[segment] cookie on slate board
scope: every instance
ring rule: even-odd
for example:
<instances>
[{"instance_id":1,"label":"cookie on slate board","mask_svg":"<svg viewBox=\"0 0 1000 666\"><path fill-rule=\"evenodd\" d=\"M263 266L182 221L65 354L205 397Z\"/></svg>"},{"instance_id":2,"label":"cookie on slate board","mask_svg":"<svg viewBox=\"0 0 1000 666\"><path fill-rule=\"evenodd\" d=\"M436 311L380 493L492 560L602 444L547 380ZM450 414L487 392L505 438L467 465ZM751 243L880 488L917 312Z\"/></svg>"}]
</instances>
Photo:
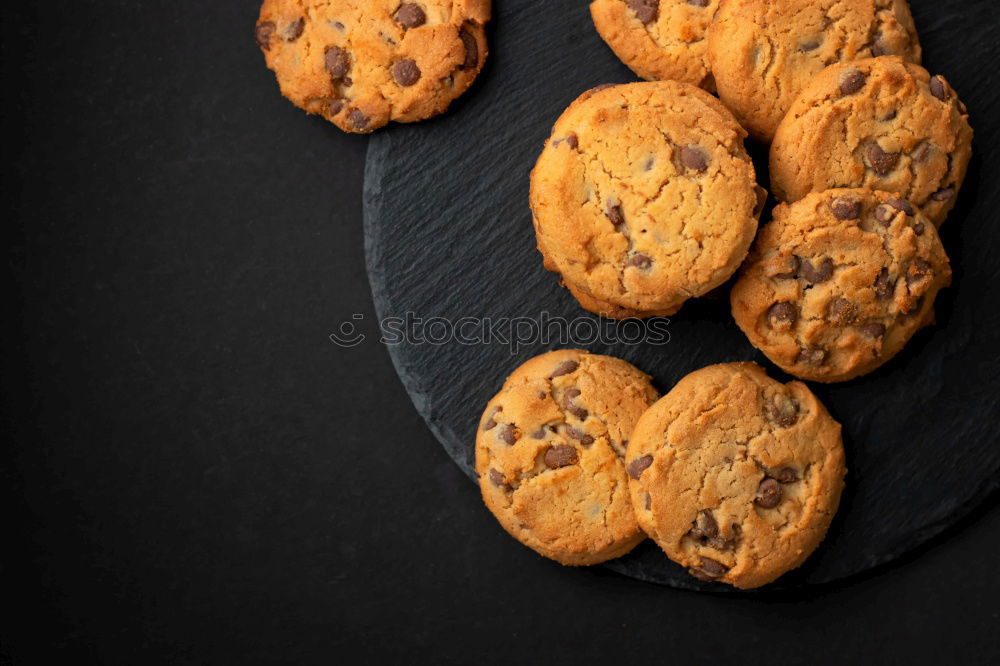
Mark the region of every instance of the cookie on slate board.
<instances>
[{"instance_id":1,"label":"cookie on slate board","mask_svg":"<svg viewBox=\"0 0 1000 666\"><path fill-rule=\"evenodd\" d=\"M912 203L895 194L859 189L836 189L808 195L796 203L776 206L773 221L764 226L730 294L734 319L752 343L780 368L800 378L823 382L844 381L876 369L897 354L916 331L934 320L934 300L939 290L950 283L951 273L948 258L933 224Z\"/></svg>"},{"instance_id":2,"label":"cookie on slate board","mask_svg":"<svg viewBox=\"0 0 1000 666\"><path fill-rule=\"evenodd\" d=\"M906 63L898 56L882 57L834 65L821 72L803 91L777 129L770 151L770 178L775 195L783 201L796 201L811 192L837 187L862 187L898 193L923 212L938 227L953 206L969 164L973 134L964 105L942 76L932 76L920 66Z\"/></svg>"},{"instance_id":3,"label":"cookie on slate board","mask_svg":"<svg viewBox=\"0 0 1000 666\"><path fill-rule=\"evenodd\" d=\"M346 132L369 133L392 121L415 122L444 112L451 102L468 89L482 68L488 52L484 26L490 17L491 0L425 0L401 3L397 0L366 0L363 4L349 0L264 0L255 32L256 41L264 53L267 66L274 71L283 94L297 106L312 114L320 114Z\"/></svg>"},{"instance_id":4,"label":"cookie on slate board","mask_svg":"<svg viewBox=\"0 0 1000 666\"><path fill-rule=\"evenodd\" d=\"M750 362L713 365L687 375L665 396L644 413L635 428L627 455L630 493L640 525L670 558L701 580L722 582L746 589L766 584L802 564L822 541L839 504L845 472L841 428L804 384L795 381L784 385L768 377L762 368Z\"/></svg>"},{"instance_id":5,"label":"cookie on slate board","mask_svg":"<svg viewBox=\"0 0 1000 666\"><path fill-rule=\"evenodd\" d=\"M708 32L708 56L719 96L754 138L764 142L771 140L779 123L796 98L815 75L834 63L894 54L916 63L921 61L921 49L907 0L750 0L727 0L720 8Z\"/></svg>"},{"instance_id":6,"label":"cookie on slate board","mask_svg":"<svg viewBox=\"0 0 1000 666\"><path fill-rule=\"evenodd\" d=\"M590 565L623 555L645 538L636 522L628 492L623 458L633 426L642 413L658 396L648 376L623 360L576 350L560 350L533 358L516 370L486 408L476 433L476 470L484 502L506 531L526 546L565 565Z\"/></svg>"},{"instance_id":7,"label":"cookie on slate board","mask_svg":"<svg viewBox=\"0 0 1000 666\"><path fill-rule=\"evenodd\" d=\"M591 15L598 33L620 59L639 76L647 80L677 80L713 90L714 86L707 62L705 33L719 4L719 0L594 0L590 6Z\"/></svg>"},{"instance_id":8,"label":"cookie on slate board","mask_svg":"<svg viewBox=\"0 0 1000 666\"><path fill-rule=\"evenodd\" d=\"M689 298L702 295L724 282L742 263L756 230L762 195L743 144L745 133L717 98L692 85L670 81L602 86L584 93L559 117L531 175L530 201L538 245L547 269L560 273L564 282L587 308L611 316L646 316L672 314Z\"/></svg>"}]
</instances>

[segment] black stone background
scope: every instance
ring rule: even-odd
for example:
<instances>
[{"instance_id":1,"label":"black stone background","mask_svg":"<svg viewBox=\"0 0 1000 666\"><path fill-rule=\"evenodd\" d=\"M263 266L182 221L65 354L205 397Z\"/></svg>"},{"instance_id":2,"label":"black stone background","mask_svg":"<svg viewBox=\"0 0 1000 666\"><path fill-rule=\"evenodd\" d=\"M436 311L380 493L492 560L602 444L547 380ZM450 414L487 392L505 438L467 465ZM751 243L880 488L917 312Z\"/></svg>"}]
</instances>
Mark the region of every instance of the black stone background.
<instances>
[{"instance_id":1,"label":"black stone background","mask_svg":"<svg viewBox=\"0 0 1000 666\"><path fill-rule=\"evenodd\" d=\"M581 663L615 661L838 663L994 663L998 660L1000 515L995 494L932 541L889 565L834 584L745 596L692 593L635 581L602 568L565 569L539 558L504 535L481 505L476 491L423 424L379 343L363 255L362 176L367 141L305 117L281 98L251 39L257 2L65 0L7 6L2 16L4 277L9 289L3 319L2 546L0 550L0 664L407 663ZM326 337L350 320L369 337L351 350L337 347ZM971 421L996 418L996 394L970 366L966 383L994 398L989 409L965 415ZM983 158L996 106L972 109ZM995 95L993 63L972 61L966 71ZM961 430L940 443L943 460L962 456ZM959 36L930 53L974 52L976 44ZM923 30L936 3L917 1L914 7ZM485 82L465 103L439 122L457 121ZM568 41L561 24L535 27ZM500 45L487 76L495 76L503 60ZM977 200L996 188L986 179ZM980 182L992 173L980 159ZM996 25L988 11L977 20ZM964 408L956 402L940 418Z\"/></svg>"}]
</instances>

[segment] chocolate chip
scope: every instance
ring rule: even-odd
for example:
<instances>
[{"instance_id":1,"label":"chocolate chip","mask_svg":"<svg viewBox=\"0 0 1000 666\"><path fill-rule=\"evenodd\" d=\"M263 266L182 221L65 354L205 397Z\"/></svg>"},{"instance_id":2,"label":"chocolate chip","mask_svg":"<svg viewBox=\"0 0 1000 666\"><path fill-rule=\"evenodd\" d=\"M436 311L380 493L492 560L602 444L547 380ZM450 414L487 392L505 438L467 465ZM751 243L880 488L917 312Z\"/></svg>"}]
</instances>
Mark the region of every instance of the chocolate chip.
<instances>
[{"instance_id":1,"label":"chocolate chip","mask_svg":"<svg viewBox=\"0 0 1000 666\"><path fill-rule=\"evenodd\" d=\"M462 65L463 69L469 69L477 67L479 63L479 50L478 41L472 31L469 24L465 23L460 30L459 36L464 46L466 52L464 61Z\"/></svg>"},{"instance_id":2,"label":"chocolate chip","mask_svg":"<svg viewBox=\"0 0 1000 666\"><path fill-rule=\"evenodd\" d=\"M779 469L773 473L773 478L782 484L788 484L796 482L799 480L798 472L794 468L786 466Z\"/></svg>"},{"instance_id":3,"label":"chocolate chip","mask_svg":"<svg viewBox=\"0 0 1000 666\"><path fill-rule=\"evenodd\" d=\"M728 567L713 559L705 557L700 557L700 567L689 569L689 573L697 579L707 582L713 581L721 577L728 571Z\"/></svg>"},{"instance_id":4,"label":"chocolate chip","mask_svg":"<svg viewBox=\"0 0 1000 666\"><path fill-rule=\"evenodd\" d=\"M305 25L305 18L299 18L299 19L289 24L286 28L284 35L284 39L289 42L294 42L302 35Z\"/></svg>"},{"instance_id":5,"label":"chocolate chip","mask_svg":"<svg viewBox=\"0 0 1000 666\"><path fill-rule=\"evenodd\" d=\"M718 524L711 512L707 510L702 510L698 515L689 534L695 538L702 539L713 539L717 537L719 533Z\"/></svg>"},{"instance_id":6,"label":"chocolate chip","mask_svg":"<svg viewBox=\"0 0 1000 666\"><path fill-rule=\"evenodd\" d=\"M403 59L393 64L391 71L393 77L398 84L405 87L414 85L421 77L421 72L415 61L411 59Z\"/></svg>"},{"instance_id":7,"label":"chocolate chip","mask_svg":"<svg viewBox=\"0 0 1000 666\"><path fill-rule=\"evenodd\" d=\"M776 507L780 502L782 498L782 491L777 480L770 478L766 478L760 482L756 495L754 499L754 503L763 508L770 509Z\"/></svg>"},{"instance_id":8,"label":"chocolate chip","mask_svg":"<svg viewBox=\"0 0 1000 666\"><path fill-rule=\"evenodd\" d=\"M778 302L770 306L767 312L768 320L772 328L780 327L787 328L794 325L797 319L798 314L796 306L790 302Z\"/></svg>"},{"instance_id":9,"label":"chocolate chip","mask_svg":"<svg viewBox=\"0 0 1000 666\"><path fill-rule=\"evenodd\" d=\"M800 45L800 50L803 52L808 52L812 51L816 49L820 46L821 42L818 40L811 40L811 41L804 43Z\"/></svg>"},{"instance_id":10,"label":"chocolate chip","mask_svg":"<svg viewBox=\"0 0 1000 666\"><path fill-rule=\"evenodd\" d=\"M572 402L581 393L578 388L573 387L566 390L563 395L562 406L571 414L584 421L588 415L588 411Z\"/></svg>"},{"instance_id":11,"label":"chocolate chip","mask_svg":"<svg viewBox=\"0 0 1000 666\"><path fill-rule=\"evenodd\" d=\"M483 431L488 431L495 427L497 424L495 420L495 416L500 412L501 412L503 408L499 406L493 408L483 425Z\"/></svg>"},{"instance_id":12,"label":"chocolate chip","mask_svg":"<svg viewBox=\"0 0 1000 666\"><path fill-rule=\"evenodd\" d=\"M354 128L358 130L364 129L369 124L369 118L364 113L357 109L351 111L348 117Z\"/></svg>"},{"instance_id":13,"label":"chocolate chip","mask_svg":"<svg viewBox=\"0 0 1000 666\"><path fill-rule=\"evenodd\" d=\"M711 0L687 0L687 4L695 6L695 7L704 8L708 6Z\"/></svg>"},{"instance_id":14,"label":"chocolate chip","mask_svg":"<svg viewBox=\"0 0 1000 666\"><path fill-rule=\"evenodd\" d=\"M578 368L579 364L577 361L572 360L568 360L560 363L554 370L549 378L553 378L572 373Z\"/></svg>"},{"instance_id":15,"label":"chocolate chip","mask_svg":"<svg viewBox=\"0 0 1000 666\"><path fill-rule=\"evenodd\" d=\"M875 339L882 338L886 331L886 327L880 323L870 323L863 326L859 329L861 333L867 337Z\"/></svg>"},{"instance_id":16,"label":"chocolate chip","mask_svg":"<svg viewBox=\"0 0 1000 666\"><path fill-rule=\"evenodd\" d=\"M634 267L640 270L648 270L652 264L651 258L638 252L637 254L633 255L625 265L627 267Z\"/></svg>"},{"instance_id":17,"label":"chocolate chip","mask_svg":"<svg viewBox=\"0 0 1000 666\"><path fill-rule=\"evenodd\" d=\"M884 204L876 207L873 212L875 219L885 227L888 227L895 214L894 210L889 206Z\"/></svg>"},{"instance_id":18,"label":"chocolate chip","mask_svg":"<svg viewBox=\"0 0 1000 666\"><path fill-rule=\"evenodd\" d=\"M771 418L774 422L783 427L788 427L794 424L798 420L799 405L797 401L781 394L778 394L769 406L769 410Z\"/></svg>"},{"instance_id":19,"label":"chocolate chip","mask_svg":"<svg viewBox=\"0 0 1000 666\"><path fill-rule=\"evenodd\" d=\"M334 80L339 80L346 76L350 70L351 63L348 51L336 45L327 47L324 57L326 69Z\"/></svg>"},{"instance_id":20,"label":"chocolate chip","mask_svg":"<svg viewBox=\"0 0 1000 666\"><path fill-rule=\"evenodd\" d=\"M874 283L874 289L877 297L884 300L890 298L895 290L895 281L890 279L887 268L882 268Z\"/></svg>"},{"instance_id":21,"label":"chocolate chip","mask_svg":"<svg viewBox=\"0 0 1000 666\"><path fill-rule=\"evenodd\" d=\"M947 97L947 85L944 79L940 76L935 76L930 79L929 85L931 93L934 97L942 101L945 101Z\"/></svg>"},{"instance_id":22,"label":"chocolate chip","mask_svg":"<svg viewBox=\"0 0 1000 666\"><path fill-rule=\"evenodd\" d=\"M267 21L257 25L255 31L255 40L258 46L264 50L269 50L270 46L270 40L276 29L275 22Z\"/></svg>"},{"instance_id":23,"label":"chocolate chip","mask_svg":"<svg viewBox=\"0 0 1000 666\"><path fill-rule=\"evenodd\" d=\"M842 74L840 80L840 90L842 95L849 95L858 92L864 86L867 76L857 69L850 69Z\"/></svg>"},{"instance_id":24,"label":"chocolate chip","mask_svg":"<svg viewBox=\"0 0 1000 666\"><path fill-rule=\"evenodd\" d=\"M682 146L680 149L680 160L684 167L691 170L699 172L706 171L708 164L708 159L704 152L698 146Z\"/></svg>"},{"instance_id":25,"label":"chocolate chip","mask_svg":"<svg viewBox=\"0 0 1000 666\"><path fill-rule=\"evenodd\" d=\"M785 279L792 279L796 277L802 261L795 255L791 255L788 259L788 264L789 270L785 272L777 274L773 277Z\"/></svg>"},{"instance_id":26,"label":"chocolate chip","mask_svg":"<svg viewBox=\"0 0 1000 666\"><path fill-rule=\"evenodd\" d=\"M827 257L822 260L817 268L808 260L802 259L801 262L799 272L804 279L811 283L815 284L824 282L832 277L833 273L833 263L831 258Z\"/></svg>"},{"instance_id":27,"label":"chocolate chip","mask_svg":"<svg viewBox=\"0 0 1000 666\"><path fill-rule=\"evenodd\" d=\"M941 202L950 200L954 195L955 191L953 187L946 187L934 192L931 196L932 200Z\"/></svg>"},{"instance_id":28,"label":"chocolate chip","mask_svg":"<svg viewBox=\"0 0 1000 666\"><path fill-rule=\"evenodd\" d=\"M578 136L574 133L570 132L566 137L566 141L567 145L569 145L571 149L576 150L579 144L578 140Z\"/></svg>"},{"instance_id":29,"label":"chocolate chip","mask_svg":"<svg viewBox=\"0 0 1000 666\"><path fill-rule=\"evenodd\" d=\"M905 310L901 310L898 316L901 321L905 321L920 314L923 306L924 296L921 295L912 302Z\"/></svg>"},{"instance_id":30,"label":"chocolate chip","mask_svg":"<svg viewBox=\"0 0 1000 666\"><path fill-rule=\"evenodd\" d=\"M616 228L624 225L625 221L624 215L620 204L610 205L610 204L606 206L605 214L611 222Z\"/></svg>"},{"instance_id":31,"label":"chocolate chip","mask_svg":"<svg viewBox=\"0 0 1000 666\"><path fill-rule=\"evenodd\" d=\"M912 226L914 233L918 236L922 236L924 232L925 228L925 224L922 222L917 222Z\"/></svg>"},{"instance_id":32,"label":"chocolate chip","mask_svg":"<svg viewBox=\"0 0 1000 666\"><path fill-rule=\"evenodd\" d=\"M659 0L627 0L627 4L631 10L635 13L637 18L644 24L649 24L657 19L659 7Z\"/></svg>"},{"instance_id":33,"label":"chocolate chip","mask_svg":"<svg viewBox=\"0 0 1000 666\"><path fill-rule=\"evenodd\" d=\"M832 322L843 325L850 324L855 320L857 313L857 306L852 302L843 298L837 298L831 303L830 307L829 318Z\"/></svg>"},{"instance_id":34,"label":"chocolate chip","mask_svg":"<svg viewBox=\"0 0 1000 666\"><path fill-rule=\"evenodd\" d=\"M516 441L516 435L514 427L509 424L503 424L498 431L497 435L500 440L509 445L514 445Z\"/></svg>"},{"instance_id":35,"label":"chocolate chip","mask_svg":"<svg viewBox=\"0 0 1000 666\"><path fill-rule=\"evenodd\" d=\"M412 29L423 25L426 21L426 17L425 13L421 7L412 3L403 3L397 10L394 15L394 20L406 29Z\"/></svg>"},{"instance_id":36,"label":"chocolate chip","mask_svg":"<svg viewBox=\"0 0 1000 666\"><path fill-rule=\"evenodd\" d=\"M933 272L932 266L926 261L918 258L914 263L909 266L906 275L907 286L911 286L929 277Z\"/></svg>"},{"instance_id":37,"label":"chocolate chip","mask_svg":"<svg viewBox=\"0 0 1000 666\"><path fill-rule=\"evenodd\" d=\"M818 366L825 360L826 352L820 348L802 348L799 353L796 360L796 363Z\"/></svg>"},{"instance_id":38,"label":"chocolate chip","mask_svg":"<svg viewBox=\"0 0 1000 666\"><path fill-rule=\"evenodd\" d=\"M491 468L489 471L489 477L494 486L498 487L502 487L509 490L510 488L509 484L507 484L505 478L502 473L496 470Z\"/></svg>"},{"instance_id":39,"label":"chocolate chip","mask_svg":"<svg viewBox=\"0 0 1000 666\"><path fill-rule=\"evenodd\" d=\"M565 434L573 440L580 441L583 446L589 446L593 444L594 438L581 430L571 426L565 426Z\"/></svg>"},{"instance_id":40,"label":"chocolate chip","mask_svg":"<svg viewBox=\"0 0 1000 666\"><path fill-rule=\"evenodd\" d=\"M835 218L839 220L849 220L856 219L860 216L861 210L861 201L852 197L840 196L834 199L830 205L831 210Z\"/></svg>"},{"instance_id":41,"label":"chocolate chip","mask_svg":"<svg viewBox=\"0 0 1000 666\"><path fill-rule=\"evenodd\" d=\"M546 430L545 426L540 426L539 429L530 434L533 439L541 440L546 438Z\"/></svg>"},{"instance_id":42,"label":"chocolate chip","mask_svg":"<svg viewBox=\"0 0 1000 666\"><path fill-rule=\"evenodd\" d=\"M632 479L638 480L642 474L653 462L653 458L651 455L647 455L633 460L627 466L627 472Z\"/></svg>"},{"instance_id":43,"label":"chocolate chip","mask_svg":"<svg viewBox=\"0 0 1000 666\"><path fill-rule=\"evenodd\" d=\"M894 169L900 156L899 152L891 153L884 151L878 143L872 143L867 152L868 159L871 166L878 175L884 176Z\"/></svg>"},{"instance_id":44,"label":"chocolate chip","mask_svg":"<svg viewBox=\"0 0 1000 666\"><path fill-rule=\"evenodd\" d=\"M328 101L328 113L332 116L336 115L342 111L344 107L344 101L339 98L334 98Z\"/></svg>"},{"instance_id":45,"label":"chocolate chip","mask_svg":"<svg viewBox=\"0 0 1000 666\"><path fill-rule=\"evenodd\" d=\"M885 44L884 44L879 37L874 43L872 47L872 56L877 57L882 56L888 54L889 52Z\"/></svg>"},{"instance_id":46,"label":"chocolate chip","mask_svg":"<svg viewBox=\"0 0 1000 666\"><path fill-rule=\"evenodd\" d=\"M577 451L573 446L567 445L558 445L550 448L546 451L543 457L544 463L551 469L556 469L574 464L578 461L578 455Z\"/></svg>"},{"instance_id":47,"label":"chocolate chip","mask_svg":"<svg viewBox=\"0 0 1000 666\"><path fill-rule=\"evenodd\" d=\"M900 198L891 198L885 202L890 206L909 215L913 215L914 212L912 206L908 200Z\"/></svg>"},{"instance_id":48,"label":"chocolate chip","mask_svg":"<svg viewBox=\"0 0 1000 666\"><path fill-rule=\"evenodd\" d=\"M929 154L931 149L929 143L923 143L913 152L911 160L916 163L921 163L926 160Z\"/></svg>"}]
</instances>

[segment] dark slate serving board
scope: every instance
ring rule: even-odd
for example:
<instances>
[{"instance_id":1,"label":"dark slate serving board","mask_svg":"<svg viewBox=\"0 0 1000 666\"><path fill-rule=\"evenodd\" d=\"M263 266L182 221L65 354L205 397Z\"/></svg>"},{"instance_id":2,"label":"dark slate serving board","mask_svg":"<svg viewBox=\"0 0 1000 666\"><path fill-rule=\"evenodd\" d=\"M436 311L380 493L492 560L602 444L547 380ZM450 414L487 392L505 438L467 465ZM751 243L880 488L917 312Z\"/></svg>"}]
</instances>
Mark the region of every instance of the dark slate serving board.
<instances>
[{"instance_id":1,"label":"dark slate serving board","mask_svg":"<svg viewBox=\"0 0 1000 666\"><path fill-rule=\"evenodd\" d=\"M583 0L495 0L495 19L490 30L492 56L478 84L444 116L418 125L393 127L374 135L369 148L364 196L367 265L379 317L459 318L564 317L600 325L604 340L584 345L592 351L620 356L652 374L663 392L688 372L717 361L756 360L783 382L789 379L752 348L730 318L726 297L690 302L665 325L671 337L666 345L629 344L621 339L655 323L632 323L627 331L580 310L542 264L535 245L528 206L528 174L556 117L581 91L601 83L636 80L598 38ZM961 518L1000 485L1000 287L1000 194L993 166L1000 161L1000 82L994 66L1000 59L997 19L989 0L912 0L928 69L946 76L968 106L976 134L973 163L956 209L943 227L943 239L954 264L954 285L938 299L938 325L919 334L897 359L873 374L841 385L811 387L843 424L850 473L840 512L825 542L801 569L780 579L777 586L794 587L836 580L884 563L918 546ZM425 339L387 345L392 360L417 409L456 463L472 478L473 434L482 408L508 373L528 357L562 345L537 342L512 350L502 342L432 344ZM693 580L648 541L632 553L605 566L635 578L687 588L719 589ZM751 145L765 187L764 149ZM443 323L430 324L429 337L446 333Z\"/></svg>"}]
</instances>

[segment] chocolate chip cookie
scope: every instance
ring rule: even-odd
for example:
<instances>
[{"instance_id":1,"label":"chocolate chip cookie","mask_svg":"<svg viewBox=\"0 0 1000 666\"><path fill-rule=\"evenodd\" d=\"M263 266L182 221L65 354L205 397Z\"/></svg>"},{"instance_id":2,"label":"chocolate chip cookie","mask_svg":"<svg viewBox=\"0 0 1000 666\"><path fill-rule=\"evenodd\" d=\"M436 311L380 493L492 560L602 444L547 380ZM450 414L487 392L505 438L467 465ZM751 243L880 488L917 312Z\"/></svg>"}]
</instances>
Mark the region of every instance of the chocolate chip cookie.
<instances>
[{"instance_id":1,"label":"chocolate chip cookie","mask_svg":"<svg viewBox=\"0 0 1000 666\"><path fill-rule=\"evenodd\" d=\"M476 469L484 502L505 529L519 541L544 556L567 565L588 565L611 559L628 552L645 537L636 522L628 494L623 458L633 426L641 414L657 397L648 376L623 360L576 350L561 350L534 357L515 371L485 409L476 435Z\"/></svg>"},{"instance_id":2,"label":"chocolate chip cookie","mask_svg":"<svg viewBox=\"0 0 1000 666\"><path fill-rule=\"evenodd\" d=\"M845 473L841 427L803 383L793 381L785 385L771 379L754 363L731 363L710 366L687 375L665 396L644 413L635 428L625 459L632 501L641 527L671 558L700 580L724 582L743 589L758 587L801 565L821 542L838 507Z\"/></svg>"},{"instance_id":3,"label":"chocolate chip cookie","mask_svg":"<svg viewBox=\"0 0 1000 666\"><path fill-rule=\"evenodd\" d=\"M454 99L467 90L481 70L488 51L483 25L490 19L491 0L421 0L417 3L391 0L264 0L255 32L256 42L264 53L267 66L274 71L283 94L297 106L312 114L322 115L346 132L369 133L391 121L414 122L442 113Z\"/></svg>"},{"instance_id":4,"label":"chocolate chip cookie","mask_svg":"<svg viewBox=\"0 0 1000 666\"><path fill-rule=\"evenodd\" d=\"M783 370L803 379L825 382L844 381L876 369L897 354L916 331L934 321L934 301L938 291L950 283L951 272L947 256L933 224L912 203L897 194L859 189L835 189L811 194L795 203L776 206L773 221L764 226L731 294L733 316L752 344Z\"/></svg>"},{"instance_id":5,"label":"chocolate chip cookie","mask_svg":"<svg viewBox=\"0 0 1000 666\"><path fill-rule=\"evenodd\" d=\"M834 63L894 54L916 63L920 63L921 49L907 0L726 0L708 31L708 58L714 75L719 96L754 138L766 142L771 140L779 123L797 97L816 74Z\"/></svg>"},{"instance_id":6,"label":"chocolate chip cookie","mask_svg":"<svg viewBox=\"0 0 1000 666\"><path fill-rule=\"evenodd\" d=\"M796 201L811 192L837 187L862 187L898 193L923 212L936 226L943 221L954 204L970 159L973 134L965 107L947 81L895 56L882 57L834 65L821 72L797 99L777 129L770 151L770 176L775 194L783 201Z\"/></svg>"},{"instance_id":7,"label":"chocolate chip cookie","mask_svg":"<svg viewBox=\"0 0 1000 666\"><path fill-rule=\"evenodd\" d=\"M619 58L639 76L647 80L676 80L712 89L714 85L707 63L705 33L719 5L719 0L594 0L590 6L591 15L599 34Z\"/></svg>"},{"instance_id":8,"label":"chocolate chip cookie","mask_svg":"<svg viewBox=\"0 0 1000 666\"><path fill-rule=\"evenodd\" d=\"M690 84L665 81L602 87L584 93L559 117L531 175L530 199L538 245L547 269L560 273L564 282L585 304L598 303L605 310L637 316L674 313L687 298L702 295L725 281L743 261L756 230L761 195L751 162L743 146L744 132L716 97Z\"/></svg>"}]
</instances>

